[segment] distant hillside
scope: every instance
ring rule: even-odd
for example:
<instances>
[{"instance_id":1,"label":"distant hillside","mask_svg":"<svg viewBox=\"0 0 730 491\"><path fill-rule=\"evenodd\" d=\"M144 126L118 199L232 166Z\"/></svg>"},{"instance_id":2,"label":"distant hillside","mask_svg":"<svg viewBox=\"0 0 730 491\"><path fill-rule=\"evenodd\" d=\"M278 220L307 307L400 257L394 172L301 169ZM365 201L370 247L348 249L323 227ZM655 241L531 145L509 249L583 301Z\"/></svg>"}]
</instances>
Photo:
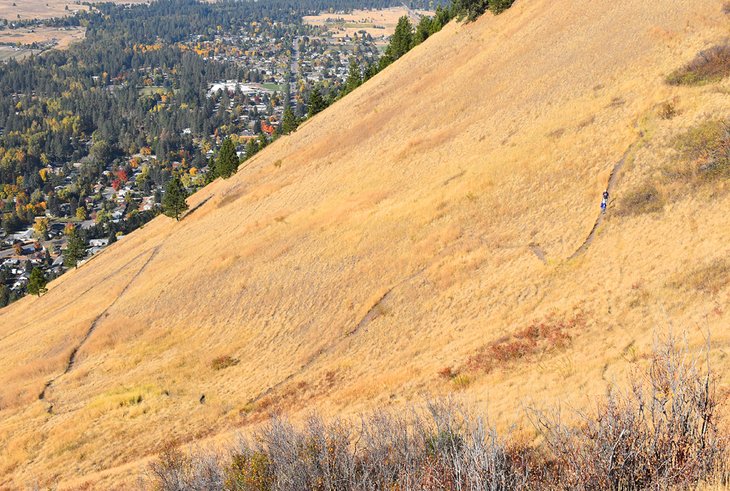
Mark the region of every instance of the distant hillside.
<instances>
[{"instance_id":1,"label":"distant hillside","mask_svg":"<svg viewBox=\"0 0 730 491\"><path fill-rule=\"evenodd\" d=\"M527 403L585 408L647 358L657 333L686 331L690 347L699 348L710 331L722 390L727 390L730 302L730 183L723 154L730 115L730 80L708 73L699 78L676 71L725 39L730 21L720 0L598 2L585 0L523 0L501 15L486 14L472 24L451 23L343 99L258 154L228 180L218 180L189 199L190 211L179 223L161 216L49 285L46 296L24 298L0 313L0 489L59 484L59 488L129 489L153 456L168 443L215 445L253 428L277 410L298 421L311 410L345 417L381 407L399 408L432 395L454 393L489 411L493 423L533 435L520 408ZM601 194L610 186L607 214L600 215ZM519 347L520 339L541 325L529 346Z\"/></svg>"}]
</instances>

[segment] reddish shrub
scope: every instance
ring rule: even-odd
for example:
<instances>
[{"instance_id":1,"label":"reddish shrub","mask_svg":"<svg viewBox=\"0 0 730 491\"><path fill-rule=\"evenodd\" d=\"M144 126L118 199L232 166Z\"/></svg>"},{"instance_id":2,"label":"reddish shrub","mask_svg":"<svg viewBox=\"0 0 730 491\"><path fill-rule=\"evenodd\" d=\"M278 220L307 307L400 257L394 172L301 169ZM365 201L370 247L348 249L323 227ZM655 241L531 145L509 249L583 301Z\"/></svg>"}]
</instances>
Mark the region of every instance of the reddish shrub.
<instances>
[{"instance_id":1,"label":"reddish shrub","mask_svg":"<svg viewBox=\"0 0 730 491\"><path fill-rule=\"evenodd\" d=\"M466 363L467 368L471 370L489 372L497 366L543 352L567 347L571 340L571 332L585 325L585 316L581 313L577 313L572 319L565 321L556 318L555 314L551 314L541 322L534 322L510 335L501 338L479 349L476 353L469 357Z\"/></svg>"}]
</instances>

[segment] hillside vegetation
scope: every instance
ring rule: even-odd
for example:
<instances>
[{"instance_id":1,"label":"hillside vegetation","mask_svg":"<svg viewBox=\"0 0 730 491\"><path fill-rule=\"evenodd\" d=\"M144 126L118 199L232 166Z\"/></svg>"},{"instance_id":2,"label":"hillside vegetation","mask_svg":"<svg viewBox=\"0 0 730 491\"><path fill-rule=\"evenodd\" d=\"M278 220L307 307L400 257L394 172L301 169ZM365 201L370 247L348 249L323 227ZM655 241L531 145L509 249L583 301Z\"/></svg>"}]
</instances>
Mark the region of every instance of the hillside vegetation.
<instances>
[{"instance_id":1,"label":"hillside vegetation","mask_svg":"<svg viewBox=\"0 0 730 491\"><path fill-rule=\"evenodd\" d=\"M179 222L160 216L79 268L48 284L45 296L26 297L0 312L0 489L59 484L59 488L128 489L165 448L228 445L239 431L251 432L279 412L298 425L315 408L324 418L349 418L381 408L396 412L431 397L453 393L486 413L498 431L508 428L526 443L541 439L522 407L549 409L561 405L589 411L613 384L624 384L629 374L648 365L657 332L685 332L689 351L704 347L707 333L712 332L711 358L721 397L728 392L730 330L730 184L727 171L730 80L696 61L699 54L724 44L730 20L720 0L594 2L586 0L523 0L496 17L489 12L470 24L452 22L348 95L247 161L230 179L216 181L188 199L189 209ZM606 215L600 215L601 194L608 185L611 194Z\"/></svg>"}]
</instances>

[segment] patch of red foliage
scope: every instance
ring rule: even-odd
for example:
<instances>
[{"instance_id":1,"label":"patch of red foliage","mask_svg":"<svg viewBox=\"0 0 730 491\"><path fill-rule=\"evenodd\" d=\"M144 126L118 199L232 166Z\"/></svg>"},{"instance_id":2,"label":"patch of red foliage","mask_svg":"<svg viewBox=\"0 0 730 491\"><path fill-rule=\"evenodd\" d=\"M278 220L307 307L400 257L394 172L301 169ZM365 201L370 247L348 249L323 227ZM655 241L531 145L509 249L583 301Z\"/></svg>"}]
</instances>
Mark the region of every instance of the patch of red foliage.
<instances>
[{"instance_id":1,"label":"patch of red foliage","mask_svg":"<svg viewBox=\"0 0 730 491\"><path fill-rule=\"evenodd\" d=\"M541 321L536 321L512 334L494 341L481 348L467 359L466 368L472 371L478 371L489 372L498 366L502 366L508 363L534 355L564 348L570 344L574 331L585 327L586 321L584 313L579 312L569 319L559 319L554 312Z\"/></svg>"}]
</instances>

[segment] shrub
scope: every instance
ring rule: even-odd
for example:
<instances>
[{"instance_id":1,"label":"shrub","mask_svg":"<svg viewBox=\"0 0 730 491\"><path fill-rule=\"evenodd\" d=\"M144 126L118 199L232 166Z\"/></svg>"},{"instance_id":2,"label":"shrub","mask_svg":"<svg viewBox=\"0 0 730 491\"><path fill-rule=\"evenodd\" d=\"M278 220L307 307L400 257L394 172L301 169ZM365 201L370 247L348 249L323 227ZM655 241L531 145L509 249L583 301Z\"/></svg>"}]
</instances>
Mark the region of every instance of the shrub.
<instances>
[{"instance_id":1,"label":"shrub","mask_svg":"<svg viewBox=\"0 0 730 491\"><path fill-rule=\"evenodd\" d=\"M671 85L701 85L716 82L721 80L730 74L730 45L719 45L699 53L695 59L683 67L670 74L666 81Z\"/></svg>"},{"instance_id":2,"label":"shrub","mask_svg":"<svg viewBox=\"0 0 730 491\"><path fill-rule=\"evenodd\" d=\"M452 379L458 375L458 372L455 372L451 366L446 366L438 371L438 375L442 378L448 380Z\"/></svg>"},{"instance_id":3,"label":"shrub","mask_svg":"<svg viewBox=\"0 0 730 491\"><path fill-rule=\"evenodd\" d=\"M457 389L464 389L470 385L474 380L468 375L464 374L460 374L455 376L452 380L454 385Z\"/></svg>"},{"instance_id":4,"label":"shrub","mask_svg":"<svg viewBox=\"0 0 730 491\"><path fill-rule=\"evenodd\" d=\"M579 425L562 424L559 414L529 410L529 414L544 442L528 446L509 436L503 438L480 417L450 400L428 403L425 408L394 412L377 412L356 422L335 421L328 423L313 415L301 429L277 417L250 439L242 439L226 458L210 454L186 454L169 444L149 468L153 486L160 490L227 490L276 491L323 490L342 491L377 490L464 490L571 489L596 490L689 488L715 476L725 477L728 435L723 433L715 382L708 361L706 367L670 342L656 350L643 378L634 377L628 391L610 390L593 415L578 415Z\"/></svg>"},{"instance_id":5,"label":"shrub","mask_svg":"<svg viewBox=\"0 0 730 491\"><path fill-rule=\"evenodd\" d=\"M187 454L177 448L173 442L169 442L164 447L158 458L150 464L148 477L152 482L154 489L161 491L206 490L217 490L224 489L224 476L222 472L220 456L202 453Z\"/></svg>"},{"instance_id":6,"label":"shrub","mask_svg":"<svg viewBox=\"0 0 730 491\"><path fill-rule=\"evenodd\" d=\"M625 196L621 200L619 213L623 215L637 215L649 213L661 212L664 207L664 197L654 184L647 182L639 187L631 191Z\"/></svg>"},{"instance_id":7,"label":"shrub","mask_svg":"<svg viewBox=\"0 0 730 491\"><path fill-rule=\"evenodd\" d=\"M272 466L268 456L263 452L251 450L245 446L231 456L231 462L226 470L226 488L233 490L267 491L272 488L273 478Z\"/></svg>"},{"instance_id":8,"label":"shrub","mask_svg":"<svg viewBox=\"0 0 730 491\"><path fill-rule=\"evenodd\" d=\"M630 391L611 390L593 417L584 417L580 426L565 426L556 415L545 415L538 412L534 420L540 430L555 461L561 487L571 489L619 490L685 488L724 470L724 463L727 456L727 436L718 430L719 415L717 410L719 402L709 366L703 372L697 359L691 359L686 352L678 350L671 339L666 345L655 350L644 383L634 377Z\"/></svg>"},{"instance_id":9,"label":"shrub","mask_svg":"<svg viewBox=\"0 0 730 491\"><path fill-rule=\"evenodd\" d=\"M690 162L690 167L683 173L685 177L697 177L707 180L726 179L730 178L730 125L727 121L717 120L710 120L691 129L676 139L675 145L683 159Z\"/></svg>"},{"instance_id":10,"label":"shrub","mask_svg":"<svg viewBox=\"0 0 730 491\"><path fill-rule=\"evenodd\" d=\"M238 364L239 360L227 355L225 355L214 358L211 363L211 367L215 370L221 370Z\"/></svg>"},{"instance_id":11,"label":"shrub","mask_svg":"<svg viewBox=\"0 0 730 491\"><path fill-rule=\"evenodd\" d=\"M659 111L659 115L662 119L667 120L674 118L678 113L674 103L668 101L663 103L660 107Z\"/></svg>"},{"instance_id":12,"label":"shrub","mask_svg":"<svg viewBox=\"0 0 730 491\"><path fill-rule=\"evenodd\" d=\"M556 318L555 314L551 314L540 322L536 321L510 335L501 338L481 348L467 359L466 366L469 370L489 372L508 363L533 355L551 350L564 348L570 343L572 330L585 325L585 319L581 313L566 321Z\"/></svg>"}]
</instances>

